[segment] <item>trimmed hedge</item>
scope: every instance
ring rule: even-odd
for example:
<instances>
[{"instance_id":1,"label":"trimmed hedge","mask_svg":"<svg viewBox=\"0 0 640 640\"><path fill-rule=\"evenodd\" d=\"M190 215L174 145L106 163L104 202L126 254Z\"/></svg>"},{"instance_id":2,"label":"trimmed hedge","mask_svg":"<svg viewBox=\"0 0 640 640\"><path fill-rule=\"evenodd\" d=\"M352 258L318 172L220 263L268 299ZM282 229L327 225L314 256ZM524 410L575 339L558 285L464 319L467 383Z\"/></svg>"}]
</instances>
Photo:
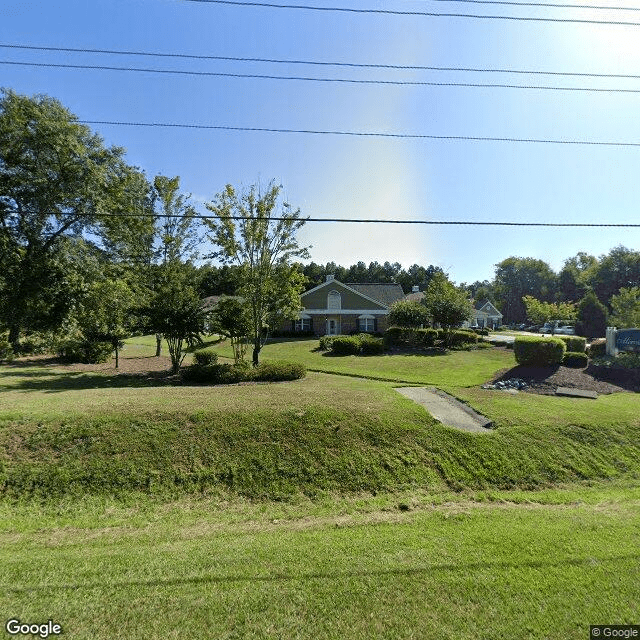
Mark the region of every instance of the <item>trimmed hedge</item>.
<instances>
[{"instance_id":1,"label":"trimmed hedge","mask_svg":"<svg viewBox=\"0 0 640 640\"><path fill-rule=\"evenodd\" d=\"M361 334L360 339L361 355L380 355L384 353L384 342L382 338L378 338L365 334Z\"/></svg>"},{"instance_id":2,"label":"trimmed hedge","mask_svg":"<svg viewBox=\"0 0 640 640\"><path fill-rule=\"evenodd\" d=\"M436 341L442 338L443 331L429 328L422 329L398 327L390 327L384 334L385 340L390 346L405 345L431 347L435 346Z\"/></svg>"},{"instance_id":3,"label":"trimmed hedge","mask_svg":"<svg viewBox=\"0 0 640 640\"><path fill-rule=\"evenodd\" d=\"M331 351L337 355L358 355L360 351L361 346L359 338L356 336L336 336L331 343Z\"/></svg>"},{"instance_id":4,"label":"trimmed hedge","mask_svg":"<svg viewBox=\"0 0 640 640\"><path fill-rule=\"evenodd\" d=\"M264 362L255 368L251 368L247 363L229 364L192 365L181 370L181 376L184 381L211 384L232 384L247 381L272 382L293 380L303 378L306 374L306 368L302 363L283 362Z\"/></svg>"},{"instance_id":5,"label":"trimmed hedge","mask_svg":"<svg viewBox=\"0 0 640 640\"><path fill-rule=\"evenodd\" d=\"M599 338L591 342L588 353L590 358L601 357L606 356L606 338Z\"/></svg>"},{"instance_id":6,"label":"trimmed hedge","mask_svg":"<svg viewBox=\"0 0 640 640\"><path fill-rule=\"evenodd\" d=\"M566 345L567 352L571 352L584 353L586 350L586 338L578 336L559 335L555 337L557 337L564 341Z\"/></svg>"},{"instance_id":7,"label":"trimmed hedge","mask_svg":"<svg viewBox=\"0 0 640 640\"><path fill-rule=\"evenodd\" d=\"M217 363L218 357L217 353L211 349L203 349L205 350L200 350L193 353L193 358L196 364L200 366L207 366L212 365Z\"/></svg>"},{"instance_id":8,"label":"trimmed hedge","mask_svg":"<svg viewBox=\"0 0 640 640\"><path fill-rule=\"evenodd\" d=\"M564 366L576 368L585 368L588 364L588 357L586 353L582 352L575 352L567 351L563 357L562 363Z\"/></svg>"},{"instance_id":9,"label":"trimmed hedge","mask_svg":"<svg viewBox=\"0 0 640 640\"><path fill-rule=\"evenodd\" d=\"M472 331L460 330L451 330L445 339L449 347L460 347L464 345L478 343L479 339L478 334Z\"/></svg>"},{"instance_id":10,"label":"trimmed hedge","mask_svg":"<svg viewBox=\"0 0 640 640\"><path fill-rule=\"evenodd\" d=\"M561 364L566 350L566 345L564 341L556 337L548 338L529 336L517 336L514 342L514 353L517 363L523 365L533 365L544 366L548 365Z\"/></svg>"}]
</instances>

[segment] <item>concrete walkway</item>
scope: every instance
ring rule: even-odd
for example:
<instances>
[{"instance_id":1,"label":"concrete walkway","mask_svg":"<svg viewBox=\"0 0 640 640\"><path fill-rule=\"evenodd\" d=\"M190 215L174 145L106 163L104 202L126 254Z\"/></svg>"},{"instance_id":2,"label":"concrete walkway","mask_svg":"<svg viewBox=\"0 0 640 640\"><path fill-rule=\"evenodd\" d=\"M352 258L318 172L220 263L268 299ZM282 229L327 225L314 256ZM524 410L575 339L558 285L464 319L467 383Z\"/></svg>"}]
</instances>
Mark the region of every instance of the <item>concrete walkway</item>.
<instances>
[{"instance_id":1,"label":"concrete walkway","mask_svg":"<svg viewBox=\"0 0 640 640\"><path fill-rule=\"evenodd\" d=\"M463 403L435 387L399 387L394 390L424 407L431 415L443 424L469 432L486 433L491 430L492 422Z\"/></svg>"}]
</instances>

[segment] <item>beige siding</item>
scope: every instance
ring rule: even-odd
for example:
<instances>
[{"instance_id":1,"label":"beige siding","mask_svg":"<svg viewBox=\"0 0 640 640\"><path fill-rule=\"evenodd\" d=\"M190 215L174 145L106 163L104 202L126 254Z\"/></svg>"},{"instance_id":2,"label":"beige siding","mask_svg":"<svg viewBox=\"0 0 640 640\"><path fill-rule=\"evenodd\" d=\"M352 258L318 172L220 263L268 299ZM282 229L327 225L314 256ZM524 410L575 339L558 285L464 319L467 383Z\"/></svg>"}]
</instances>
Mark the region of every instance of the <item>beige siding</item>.
<instances>
[{"instance_id":1,"label":"beige siding","mask_svg":"<svg viewBox=\"0 0 640 640\"><path fill-rule=\"evenodd\" d=\"M384 310L385 306L379 303L375 303L360 295L348 289L339 282L334 281L328 283L317 290L301 295L301 302L305 309L327 309L327 297L330 291L335 290L341 294L341 310L361 310L365 309L380 310Z\"/></svg>"}]
</instances>

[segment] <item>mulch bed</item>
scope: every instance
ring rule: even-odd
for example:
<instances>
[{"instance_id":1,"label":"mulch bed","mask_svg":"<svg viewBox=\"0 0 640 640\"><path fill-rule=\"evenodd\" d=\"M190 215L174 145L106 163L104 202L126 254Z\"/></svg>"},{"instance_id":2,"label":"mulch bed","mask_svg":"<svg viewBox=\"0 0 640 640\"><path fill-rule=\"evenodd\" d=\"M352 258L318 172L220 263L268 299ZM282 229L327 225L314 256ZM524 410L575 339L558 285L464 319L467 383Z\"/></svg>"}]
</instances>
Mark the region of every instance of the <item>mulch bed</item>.
<instances>
[{"instance_id":1,"label":"mulch bed","mask_svg":"<svg viewBox=\"0 0 640 640\"><path fill-rule=\"evenodd\" d=\"M595 376L593 371L589 369L580 369L561 366L539 367L519 365L508 370L500 372L491 382L505 381L515 378L522 379L529 385L525 392L547 395L555 395L557 387L564 387L594 391L599 394L609 394L619 392L640 392L640 387L634 379L624 380L618 380L614 383Z\"/></svg>"},{"instance_id":2,"label":"mulch bed","mask_svg":"<svg viewBox=\"0 0 640 640\"><path fill-rule=\"evenodd\" d=\"M58 371L71 373L92 372L109 373L113 375L122 376L161 383L174 383L178 380L178 376L173 376L170 371L171 365L171 360L169 356L124 357L120 354L118 370L115 366L115 358L101 364L66 363L58 358L47 355L37 355L33 356L20 357L7 366L18 368L24 368L34 366L42 366L54 368Z\"/></svg>"}]
</instances>

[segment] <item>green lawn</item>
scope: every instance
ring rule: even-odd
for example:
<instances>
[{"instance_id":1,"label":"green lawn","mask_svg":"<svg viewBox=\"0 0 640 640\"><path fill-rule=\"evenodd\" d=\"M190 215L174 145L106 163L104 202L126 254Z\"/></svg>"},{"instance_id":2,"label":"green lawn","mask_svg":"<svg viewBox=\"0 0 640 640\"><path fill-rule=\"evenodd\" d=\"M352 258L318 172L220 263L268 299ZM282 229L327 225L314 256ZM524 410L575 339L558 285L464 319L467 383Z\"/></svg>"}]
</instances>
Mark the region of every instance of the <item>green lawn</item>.
<instances>
[{"instance_id":1,"label":"green lawn","mask_svg":"<svg viewBox=\"0 0 640 640\"><path fill-rule=\"evenodd\" d=\"M456 351L431 355L387 355L362 357L358 356L335 356L317 350L319 342L316 338L308 340L275 340L268 343L261 352L261 358L267 360L289 360L303 363L311 371L350 375L417 384L450 385L461 387L480 385L487 380L497 371L515 366L513 352L502 349L495 349L464 351ZM232 351L227 341L213 347L221 356L232 358Z\"/></svg>"},{"instance_id":2,"label":"green lawn","mask_svg":"<svg viewBox=\"0 0 640 640\"><path fill-rule=\"evenodd\" d=\"M327 357L312 351L317 341L268 344L262 357L318 363L344 375L310 372L306 379L288 383L220 386L160 386L111 372L74 374L37 364L0 367L0 604L6 619L60 623L67 638L324 638L530 639L587 638L589 623L636 623L640 602L640 403L636 394L601 396L596 401L487 391L477 386L500 370L514 365L512 352L498 349L433 356ZM473 405L496 423L489 434L467 434L437 423L425 410L393 390L406 380L437 385ZM124 355L150 355L156 345L153 337L130 339Z\"/></svg>"},{"instance_id":3,"label":"green lawn","mask_svg":"<svg viewBox=\"0 0 640 640\"><path fill-rule=\"evenodd\" d=\"M616 486L549 491L536 502L512 502L508 492L481 502L482 496L393 496L279 504L222 503L210 500L184 501L168 505L95 505L39 511L23 507L4 514L0 540L0 590L4 615L26 621L55 621L72 639L224 638L379 639L553 639L581 640L588 637L588 625L605 622L637 623L640 571L640 489Z\"/></svg>"}]
</instances>

